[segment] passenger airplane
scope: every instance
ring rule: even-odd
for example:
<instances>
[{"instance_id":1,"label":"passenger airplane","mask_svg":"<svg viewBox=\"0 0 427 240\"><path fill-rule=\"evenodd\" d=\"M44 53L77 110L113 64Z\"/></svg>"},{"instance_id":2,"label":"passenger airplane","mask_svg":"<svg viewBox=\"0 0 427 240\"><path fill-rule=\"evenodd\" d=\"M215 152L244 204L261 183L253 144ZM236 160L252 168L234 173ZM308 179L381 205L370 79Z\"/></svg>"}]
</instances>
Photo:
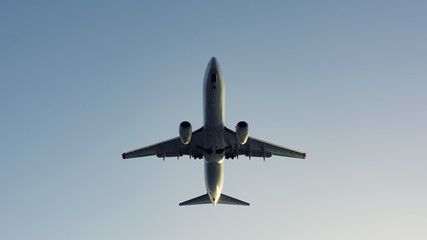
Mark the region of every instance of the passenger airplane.
<instances>
[{"instance_id":1,"label":"passenger airplane","mask_svg":"<svg viewBox=\"0 0 427 240\"><path fill-rule=\"evenodd\" d=\"M225 89L224 82L220 66L216 58L212 57L209 62L204 75L203 92L203 100L204 126L193 132L190 122L184 121L179 125L179 137L121 154L123 159L150 156L154 155L160 158L171 157L176 157L187 155L196 159L204 159L204 175L207 193L179 204L180 206L202 204L219 204L250 205L248 203L226 195L222 193L224 176L224 159L234 158L243 155L250 157L260 157L267 158L273 155L305 159L307 154L287 148L286 148L256 139L248 136L248 124L243 121L237 123L235 132L224 126L225 118Z\"/></svg>"}]
</instances>

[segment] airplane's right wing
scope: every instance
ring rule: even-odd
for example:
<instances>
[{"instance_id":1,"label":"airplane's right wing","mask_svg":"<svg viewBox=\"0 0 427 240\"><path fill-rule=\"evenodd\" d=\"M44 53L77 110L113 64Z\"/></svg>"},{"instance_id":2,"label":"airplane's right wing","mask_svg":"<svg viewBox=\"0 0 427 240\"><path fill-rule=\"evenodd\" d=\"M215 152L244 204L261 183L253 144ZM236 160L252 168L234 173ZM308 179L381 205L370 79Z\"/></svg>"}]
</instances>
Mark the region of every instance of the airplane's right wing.
<instances>
[{"instance_id":1,"label":"airplane's right wing","mask_svg":"<svg viewBox=\"0 0 427 240\"><path fill-rule=\"evenodd\" d=\"M200 128L192 133L192 137L190 143L186 145L182 143L179 137L174 138L155 144L124 153L122 154L122 158L124 159L141 157L150 156L154 155L160 158L171 157L177 157L185 155L189 155L195 158L203 158L203 128Z\"/></svg>"},{"instance_id":2,"label":"airplane's right wing","mask_svg":"<svg viewBox=\"0 0 427 240\"><path fill-rule=\"evenodd\" d=\"M226 149L226 158L233 158L239 155L244 155L250 157L259 157L268 158L274 155L288 157L306 159L306 153L301 152L294 150L263 141L255 138L249 137L247 141L244 145L240 145L237 141L235 132L227 128L226 127L224 133L226 143L228 144L228 149Z\"/></svg>"}]
</instances>

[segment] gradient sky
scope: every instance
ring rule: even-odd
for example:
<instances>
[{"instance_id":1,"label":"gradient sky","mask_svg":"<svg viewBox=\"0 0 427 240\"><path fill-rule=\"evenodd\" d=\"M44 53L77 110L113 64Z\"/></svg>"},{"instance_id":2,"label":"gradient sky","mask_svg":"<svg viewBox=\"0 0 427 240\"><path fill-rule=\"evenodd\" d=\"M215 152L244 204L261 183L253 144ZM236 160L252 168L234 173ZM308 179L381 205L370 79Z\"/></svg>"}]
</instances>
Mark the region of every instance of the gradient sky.
<instances>
[{"instance_id":1,"label":"gradient sky","mask_svg":"<svg viewBox=\"0 0 427 240\"><path fill-rule=\"evenodd\" d=\"M0 6L0 239L238 239L427 239L427 44L427 1L222 1L62 1L1 1ZM221 64L226 86L226 125L232 129L239 120L248 121L251 136L308 153L308 160L274 157L267 160L242 158L225 163L224 193L251 203L250 207L210 205L179 208L178 203L205 193L202 161L185 158L163 160L154 157L122 161L120 153L177 136L179 122L189 120L195 129L202 125L202 81L207 62L215 55Z\"/></svg>"}]
</instances>

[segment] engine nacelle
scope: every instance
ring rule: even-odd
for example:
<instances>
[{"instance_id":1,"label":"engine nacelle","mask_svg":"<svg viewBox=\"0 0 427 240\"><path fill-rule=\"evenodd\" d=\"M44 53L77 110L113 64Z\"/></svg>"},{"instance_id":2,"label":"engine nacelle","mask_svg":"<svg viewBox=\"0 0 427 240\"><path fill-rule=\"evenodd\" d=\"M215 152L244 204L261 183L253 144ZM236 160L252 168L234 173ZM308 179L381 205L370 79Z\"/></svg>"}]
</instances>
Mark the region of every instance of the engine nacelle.
<instances>
[{"instance_id":1,"label":"engine nacelle","mask_svg":"<svg viewBox=\"0 0 427 240\"><path fill-rule=\"evenodd\" d=\"M247 142L248 136L248 125L245 121L241 121L237 123L236 128L236 133L237 141L242 145L243 145Z\"/></svg>"},{"instance_id":2,"label":"engine nacelle","mask_svg":"<svg viewBox=\"0 0 427 240\"><path fill-rule=\"evenodd\" d=\"M192 135L192 129L191 125L188 121L184 121L180 123L179 128L179 134L181 142L186 145L190 143Z\"/></svg>"}]
</instances>

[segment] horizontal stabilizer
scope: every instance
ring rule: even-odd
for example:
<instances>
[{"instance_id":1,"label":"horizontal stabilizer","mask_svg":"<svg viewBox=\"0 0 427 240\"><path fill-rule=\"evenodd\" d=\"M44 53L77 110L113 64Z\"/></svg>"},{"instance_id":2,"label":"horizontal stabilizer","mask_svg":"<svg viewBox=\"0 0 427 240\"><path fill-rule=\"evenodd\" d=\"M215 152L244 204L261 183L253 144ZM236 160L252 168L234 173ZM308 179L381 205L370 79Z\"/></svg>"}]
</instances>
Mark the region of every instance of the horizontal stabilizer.
<instances>
[{"instance_id":1,"label":"horizontal stabilizer","mask_svg":"<svg viewBox=\"0 0 427 240\"><path fill-rule=\"evenodd\" d=\"M236 205L240 205L249 206L250 204L246 202L240 200L226 195L222 193L218 201L219 204L225 204Z\"/></svg>"},{"instance_id":2,"label":"horizontal stabilizer","mask_svg":"<svg viewBox=\"0 0 427 240\"><path fill-rule=\"evenodd\" d=\"M212 203L208 195L209 194L205 194L200 196L186 201L179 204L179 206L191 205L206 204L210 204Z\"/></svg>"},{"instance_id":3,"label":"horizontal stabilizer","mask_svg":"<svg viewBox=\"0 0 427 240\"><path fill-rule=\"evenodd\" d=\"M208 204L212 204L211 199L210 199L208 194L205 194L189 200L188 200L179 204L179 206L193 205ZM219 204L238 205L249 206L250 204L246 202L240 200L226 195L222 193L217 203Z\"/></svg>"}]
</instances>

